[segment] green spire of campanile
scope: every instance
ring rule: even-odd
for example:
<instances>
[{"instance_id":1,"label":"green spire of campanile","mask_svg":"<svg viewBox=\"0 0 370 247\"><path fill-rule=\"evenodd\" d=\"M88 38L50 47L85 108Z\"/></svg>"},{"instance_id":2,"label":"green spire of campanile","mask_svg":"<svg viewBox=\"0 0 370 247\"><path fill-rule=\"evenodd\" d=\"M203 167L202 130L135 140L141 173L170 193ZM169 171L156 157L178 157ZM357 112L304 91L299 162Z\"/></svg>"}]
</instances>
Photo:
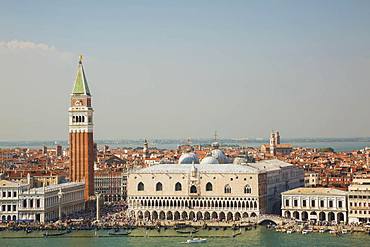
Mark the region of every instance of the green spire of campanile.
<instances>
[{"instance_id":1,"label":"green spire of campanile","mask_svg":"<svg viewBox=\"0 0 370 247\"><path fill-rule=\"evenodd\" d=\"M91 96L87 82L87 81L82 63L82 55L80 55L80 56L77 73L76 78L73 89L72 94L77 95L86 95Z\"/></svg>"}]
</instances>

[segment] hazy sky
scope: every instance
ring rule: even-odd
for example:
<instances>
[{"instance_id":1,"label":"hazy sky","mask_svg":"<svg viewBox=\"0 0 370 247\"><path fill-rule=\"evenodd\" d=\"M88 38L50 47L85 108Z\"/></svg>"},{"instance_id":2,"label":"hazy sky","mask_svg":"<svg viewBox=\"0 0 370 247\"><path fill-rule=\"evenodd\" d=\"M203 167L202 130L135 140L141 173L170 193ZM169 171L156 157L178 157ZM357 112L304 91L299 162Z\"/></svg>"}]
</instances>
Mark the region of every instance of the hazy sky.
<instances>
[{"instance_id":1,"label":"hazy sky","mask_svg":"<svg viewBox=\"0 0 370 247\"><path fill-rule=\"evenodd\" d=\"M313 0L301 1L231 1L176 0L162 1L0 1L0 140L50 140L67 138L67 111L79 54L85 54L84 62L95 110L95 138L163 138L212 137L214 130L218 131L220 137L267 137L271 129L279 129L283 137L347 137L370 136L370 1Z\"/></svg>"}]
</instances>

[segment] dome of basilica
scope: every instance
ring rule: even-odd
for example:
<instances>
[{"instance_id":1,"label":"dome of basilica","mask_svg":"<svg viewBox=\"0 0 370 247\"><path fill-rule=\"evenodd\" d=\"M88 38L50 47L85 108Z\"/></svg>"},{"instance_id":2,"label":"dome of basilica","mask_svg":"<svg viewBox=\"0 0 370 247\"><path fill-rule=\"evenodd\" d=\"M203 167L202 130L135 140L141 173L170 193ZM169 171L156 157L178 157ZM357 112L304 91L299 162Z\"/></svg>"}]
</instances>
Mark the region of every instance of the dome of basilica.
<instances>
[{"instance_id":1,"label":"dome of basilica","mask_svg":"<svg viewBox=\"0 0 370 247\"><path fill-rule=\"evenodd\" d=\"M245 158L240 157L236 157L233 162L233 164L240 165L248 163L247 162Z\"/></svg>"},{"instance_id":2,"label":"dome of basilica","mask_svg":"<svg viewBox=\"0 0 370 247\"><path fill-rule=\"evenodd\" d=\"M217 159L219 164L222 164L229 163L228 160L228 159L222 150L218 149L215 149L211 151L211 154L213 158Z\"/></svg>"},{"instance_id":3,"label":"dome of basilica","mask_svg":"<svg viewBox=\"0 0 370 247\"><path fill-rule=\"evenodd\" d=\"M199 164L199 160L196 154L192 152L187 152L189 153L185 153L180 156L179 161L178 163L181 164L190 164L194 163L195 164Z\"/></svg>"},{"instance_id":4,"label":"dome of basilica","mask_svg":"<svg viewBox=\"0 0 370 247\"><path fill-rule=\"evenodd\" d=\"M219 164L218 160L215 158L211 156L206 156L206 157L202 159L200 164Z\"/></svg>"}]
</instances>

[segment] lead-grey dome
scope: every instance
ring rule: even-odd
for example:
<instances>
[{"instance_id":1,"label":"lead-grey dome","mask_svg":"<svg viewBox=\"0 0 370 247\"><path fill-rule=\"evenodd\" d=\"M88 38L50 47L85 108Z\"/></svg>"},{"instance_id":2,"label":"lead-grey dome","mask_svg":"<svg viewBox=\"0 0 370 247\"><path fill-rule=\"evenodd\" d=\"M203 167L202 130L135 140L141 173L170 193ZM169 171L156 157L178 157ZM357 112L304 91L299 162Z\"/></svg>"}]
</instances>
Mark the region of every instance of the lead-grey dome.
<instances>
[{"instance_id":1,"label":"lead-grey dome","mask_svg":"<svg viewBox=\"0 0 370 247\"><path fill-rule=\"evenodd\" d=\"M212 157L218 160L219 164L223 164L228 163L228 159L222 150L219 149L215 149L211 151L211 153Z\"/></svg>"},{"instance_id":2,"label":"lead-grey dome","mask_svg":"<svg viewBox=\"0 0 370 247\"><path fill-rule=\"evenodd\" d=\"M189 153L185 153L180 156L179 161L178 163L181 164L190 164L194 163L195 164L199 164L199 160L196 154L192 152L187 152Z\"/></svg>"},{"instance_id":3,"label":"lead-grey dome","mask_svg":"<svg viewBox=\"0 0 370 247\"><path fill-rule=\"evenodd\" d=\"M218 160L215 158L211 156L206 156L206 157L202 159L200 164L219 164Z\"/></svg>"},{"instance_id":4,"label":"lead-grey dome","mask_svg":"<svg viewBox=\"0 0 370 247\"><path fill-rule=\"evenodd\" d=\"M236 157L233 162L233 164L239 165L244 164L248 163L246 162L248 161L244 158L240 157Z\"/></svg>"}]
</instances>

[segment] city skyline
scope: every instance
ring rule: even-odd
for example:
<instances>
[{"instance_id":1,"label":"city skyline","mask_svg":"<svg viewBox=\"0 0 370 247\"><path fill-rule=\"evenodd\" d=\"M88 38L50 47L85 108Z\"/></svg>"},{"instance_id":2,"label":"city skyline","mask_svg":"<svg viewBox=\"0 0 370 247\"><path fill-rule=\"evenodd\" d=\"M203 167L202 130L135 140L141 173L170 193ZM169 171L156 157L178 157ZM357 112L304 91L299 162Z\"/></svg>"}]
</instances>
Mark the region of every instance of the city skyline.
<instances>
[{"instance_id":1,"label":"city skyline","mask_svg":"<svg viewBox=\"0 0 370 247\"><path fill-rule=\"evenodd\" d=\"M211 138L216 129L221 138L267 138L272 129L278 129L285 138L306 137L369 137L370 116L366 112L369 101L370 36L367 30L370 19L368 12L369 3L360 1L355 4L344 1L334 3L313 1L299 4L289 1L280 4L236 1L230 4L220 1L210 4L206 2L161 2L157 4L128 1L101 6L96 1L87 7L80 3L63 2L57 4L40 1L32 4L2 3L0 22L3 26L0 36L0 66L5 68L0 76L0 89L3 93L0 101L2 106L0 139L12 141L23 140L66 140L68 117L66 113L71 86L74 79L76 62L79 54L84 54L87 78L94 98L96 139Z\"/></svg>"}]
</instances>

